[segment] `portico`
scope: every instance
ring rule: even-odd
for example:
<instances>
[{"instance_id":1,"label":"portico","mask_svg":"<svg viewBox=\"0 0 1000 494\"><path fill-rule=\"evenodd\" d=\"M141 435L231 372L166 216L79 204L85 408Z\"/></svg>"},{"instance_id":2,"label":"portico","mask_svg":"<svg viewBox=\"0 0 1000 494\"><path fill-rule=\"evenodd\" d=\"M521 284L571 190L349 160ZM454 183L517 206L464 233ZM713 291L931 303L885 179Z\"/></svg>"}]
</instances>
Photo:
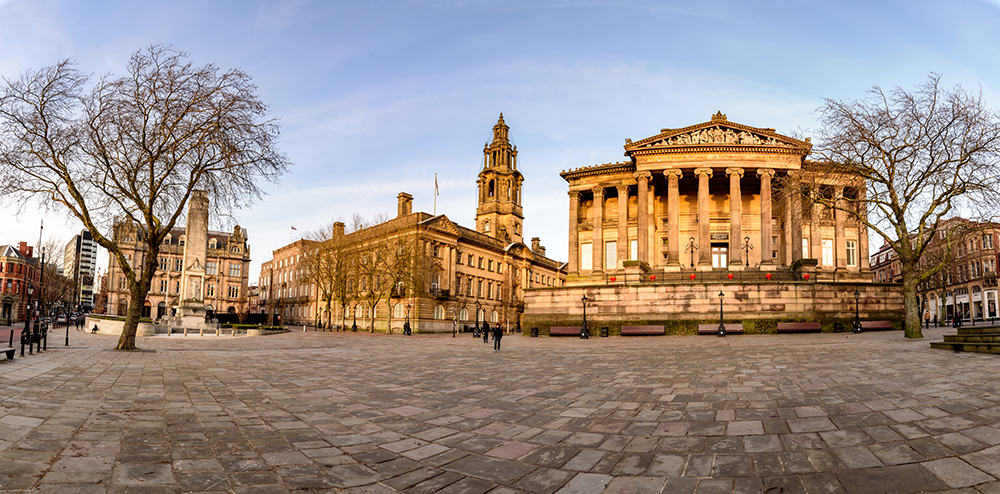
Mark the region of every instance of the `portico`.
<instances>
[{"instance_id":1,"label":"portico","mask_svg":"<svg viewBox=\"0 0 1000 494\"><path fill-rule=\"evenodd\" d=\"M627 282L626 271L644 276L683 271L799 270L803 264L811 271L812 262L799 262L803 259L814 259L817 276L862 279L868 267L868 245L865 227L849 220L844 212L824 208L807 199L809 194L826 194L837 198L856 197L864 191L856 179L817 173L823 166L806 160L812 144L776 133L773 129L751 127L729 121L719 112L707 122L678 129L662 129L659 134L637 141L625 140L626 161L576 168L560 174L569 183L569 258L567 283Z\"/></svg>"}]
</instances>

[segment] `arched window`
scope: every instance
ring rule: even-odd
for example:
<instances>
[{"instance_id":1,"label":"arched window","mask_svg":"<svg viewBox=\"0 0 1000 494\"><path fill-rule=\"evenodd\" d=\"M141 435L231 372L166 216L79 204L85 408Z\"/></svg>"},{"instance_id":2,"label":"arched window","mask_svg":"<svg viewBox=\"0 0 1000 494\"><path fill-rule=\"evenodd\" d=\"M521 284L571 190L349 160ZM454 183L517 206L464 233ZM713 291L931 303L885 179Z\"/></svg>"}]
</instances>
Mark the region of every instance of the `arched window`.
<instances>
[{"instance_id":1,"label":"arched window","mask_svg":"<svg viewBox=\"0 0 1000 494\"><path fill-rule=\"evenodd\" d=\"M437 319L444 319L445 317L445 311L442 305L436 305L434 311L434 318Z\"/></svg>"},{"instance_id":2,"label":"arched window","mask_svg":"<svg viewBox=\"0 0 1000 494\"><path fill-rule=\"evenodd\" d=\"M483 231L486 232L490 232L491 228L491 225L489 220L486 220L483 225Z\"/></svg>"},{"instance_id":3,"label":"arched window","mask_svg":"<svg viewBox=\"0 0 1000 494\"><path fill-rule=\"evenodd\" d=\"M358 317L363 318L364 316L363 307L359 304L355 306L355 316Z\"/></svg>"},{"instance_id":4,"label":"arched window","mask_svg":"<svg viewBox=\"0 0 1000 494\"><path fill-rule=\"evenodd\" d=\"M236 312L236 310L234 306L231 306L227 309L227 313L231 314L235 314Z\"/></svg>"},{"instance_id":5,"label":"arched window","mask_svg":"<svg viewBox=\"0 0 1000 494\"><path fill-rule=\"evenodd\" d=\"M492 311L490 320L491 320L492 323L497 323L498 321L498 314L496 311Z\"/></svg>"},{"instance_id":6,"label":"arched window","mask_svg":"<svg viewBox=\"0 0 1000 494\"><path fill-rule=\"evenodd\" d=\"M469 313L467 309L463 307L460 311L459 319L465 321L469 320Z\"/></svg>"},{"instance_id":7,"label":"arched window","mask_svg":"<svg viewBox=\"0 0 1000 494\"><path fill-rule=\"evenodd\" d=\"M394 307L393 312L393 317L397 318L401 318L404 317L404 308L402 304L401 303L397 303Z\"/></svg>"},{"instance_id":8,"label":"arched window","mask_svg":"<svg viewBox=\"0 0 1000 494\"><path fill-rule=\"evenodd\" d=\"M216 239L215 238L211 238L209 241L208 247L211 249L216 249L218 248L218 244Z\"/></svg>"}]
</instances>

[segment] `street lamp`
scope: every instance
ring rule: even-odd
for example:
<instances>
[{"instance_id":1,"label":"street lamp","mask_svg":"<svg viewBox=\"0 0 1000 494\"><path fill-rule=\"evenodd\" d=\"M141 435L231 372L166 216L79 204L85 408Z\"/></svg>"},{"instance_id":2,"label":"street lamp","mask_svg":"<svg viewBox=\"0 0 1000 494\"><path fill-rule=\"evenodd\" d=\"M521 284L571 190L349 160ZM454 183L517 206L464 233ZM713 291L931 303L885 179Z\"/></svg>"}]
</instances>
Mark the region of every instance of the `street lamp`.
<instances>
[{"instance_id":1,"label":"street lamp","mask_svg":"<svg viewBox=\"0 0 1000 494\"><path fill-rule=\"evenodd\" d=\"M585 293L582 298L583 306L583 324L581 328L581 339L587 339L589 336L589 332L587 327L586 314L586 306L588 299Z\"/></svg>"},{"instance_id":2,"label":"street lamp","mask_svg":"<svg viewBox=\"0 0 1000 494\"><path fill-rule=\"evenodd\" d=\"M723 304L724 294L721 290L719 294L720 304L720 323L717 332L719 337L726 337L726 330L723 321Z\"/></svg>"},{"instance_id":3,"label":"street lamp","mask_svg":"<svg viewBox=\"0 0 1000 494\"><path fill-rule=\"evenodd\" d=\"M29 354L33 353L32 349L33 341L31 338L31 327L30 323L32 318L32 303L31 298L34 291L34 286L30 281L26 287L27 295L27 305L25 322L25 326L22 335L22 343L24 338L24 335L28 335L29 350ZM24 356L23 345L22 344L21 355Z\"/></svg>"},{"instance_id":4,"label":"street lamp","mask_svg":"<svg viewBox=\"0 0 1000 494\"><path fill-rule=\"evenodd\" d=\"M455 338L457 333L457 316L455 316L455 309L456 308L452 307L448 310L452 316L453 320L453 338Z\"/></svg>"},{"instance_id":5,"label":"street lamp","mask_svg":"<svg viewBox=\"0 0 1000 494\"><path fill-rule=\"evenodd\" d=\"M743 248L745 252L746 267L749 267L749 250L751 250L755 247L750 243L750 238L748 235L744 240Z\"/></svg>"},{"instance_id":6,"label":"street lamp","mask_svg":"<svg viewBox=\"0 0 1000 494\"><path fill-rule=\"evenodd\" d=\"M473 333L473 338L478 338L478 333L480 329L479 323L480 309L480 304L479 300L476 300L476 310L475 325Z\"/></svg>"},{"instance_id":7,"label":"street lamp","mask_svg":"<svg viewBox=\"0 0 1000 494\"><path fill-rule=\"evenodd\" d=\"M409 303L406 307L406 321L404 326L406 335L410 335L411 333L409 322L410 316L410 310L411 306Z\"/></svg>"},{"instance_id":8,"label":"street lamp","mask_svg":"<svg viewBox=\"0 0 1000 494\"><path fill-rule=\"evenodd\" d=\"M859 315L859 302L860 292L856 289L854 294L856 301L856 315L852 331L855 333L861 333L861 329L862 331Z\"/></svg>"},{"instance_id":9,"label":"street lamp","mask_svg":"<svg viewBox=\"0 0 1000 494\"><path fill-rule=\"evenodd\" d=\"M691 252L691 267L694 268L694 250L698 250L698 246L694 244L695 239L692 235L689 240L689 245L684 249Z\"/></svg>"}]
</instances>

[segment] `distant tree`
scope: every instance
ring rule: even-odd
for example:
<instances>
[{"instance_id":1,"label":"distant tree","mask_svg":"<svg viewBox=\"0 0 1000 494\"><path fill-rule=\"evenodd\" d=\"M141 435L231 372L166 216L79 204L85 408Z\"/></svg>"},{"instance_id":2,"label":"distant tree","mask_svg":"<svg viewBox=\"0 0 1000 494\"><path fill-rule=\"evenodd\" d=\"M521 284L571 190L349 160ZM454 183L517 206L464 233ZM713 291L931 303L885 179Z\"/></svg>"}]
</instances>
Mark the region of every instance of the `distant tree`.
<instances>
[{"instance_id":1,"label":"distant tree","mask_svg":"<svg viewBox=\"0 0 1000 494\"><path fill-rule=\"evenodd\" d=\"M955 231L944 227L951 216L961 216L974 220L989 219L1000 199L1000 114L984 105L981 93L969 93L960 86L941 88L939 75L932 74L926 83L909 92L898 87L886 92L876 85L863 98L846 101L827 99L819 110L822 127L814 153L829 164L831 172L857 175L866 181L866 190L855 197L815 197L821 204L843 211L887 240L896 252L901 264L905 319L905 337L922 338L920 315L916 295L918 285L948 267L950 255L920 260L936 235L952 236Z\"/></svg>"},{"instance_id":2,"label":"distant tree","mask_svg":"<svg viewBox=\"0 0 1000 494\"><path fill-rule=\"evenodd\" d=\"M37 71L28 71L16 80L5 79L0 92L0 197L23 208L31 200L62 210L80 220L117 263L130 291L127 316L117 349L135 349L135 332L157 263L162 241L182 216L194 190L205 190L217 212L229 212L251 203L261 195L260 183L277 180L287 168L287 158L277 151L278 123L266 118L267 107L259 98L249 75L234 68L224 72L211 65L196 67L186 60L187 54L157 44L133 54L124 77L105 76L93 82L69 60ZM114 238L113 224L122 219L136 226L138 241L145 244L145 257L133 267Z\"/></svg>"}]
</instances>

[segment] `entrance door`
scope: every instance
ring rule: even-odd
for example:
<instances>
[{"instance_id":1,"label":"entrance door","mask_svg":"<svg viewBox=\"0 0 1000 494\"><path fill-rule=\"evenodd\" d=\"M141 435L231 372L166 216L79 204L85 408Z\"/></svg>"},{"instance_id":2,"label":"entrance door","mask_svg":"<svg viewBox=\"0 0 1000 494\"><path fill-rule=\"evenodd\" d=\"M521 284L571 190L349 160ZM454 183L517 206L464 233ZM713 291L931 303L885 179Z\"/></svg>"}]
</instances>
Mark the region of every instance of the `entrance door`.
<instances>
[{"instance_id":1,"label":"entrance door","mask_svg":"<svg viewBox=\"0 0 1000 494\"><path fill-rule=\"evenodd\" d=\"M712 264L713 268L726 268L728 265L728 245L720 244L711 246Z\"/></svg>"}]
</instances>

